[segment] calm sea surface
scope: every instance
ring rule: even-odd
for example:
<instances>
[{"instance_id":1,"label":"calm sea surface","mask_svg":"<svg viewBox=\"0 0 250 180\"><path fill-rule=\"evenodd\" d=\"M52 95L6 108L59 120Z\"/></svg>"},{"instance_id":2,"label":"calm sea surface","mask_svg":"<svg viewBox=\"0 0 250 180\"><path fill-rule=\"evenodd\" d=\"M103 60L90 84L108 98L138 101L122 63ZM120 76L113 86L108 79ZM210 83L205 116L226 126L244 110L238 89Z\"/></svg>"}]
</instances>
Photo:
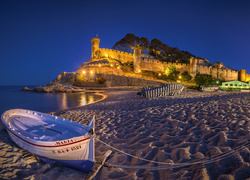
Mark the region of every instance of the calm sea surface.
<instances>
[{"instance_id":1,"label":"calm sea surface","mask_svg":"<svg viewBox=\"0 0 250 180\"><path fill-rule=\"evenodd\" d=\"M19 91L25 86L0 86L0 115L5 111L10 109L19 108L33 110L37 111L44 112L44 113L57 111L70 108L86 105L102 99L102 96L94 93L40 93L28 91ZM34 86L27 86L30 88L36 87Z\"/></svg>"}]
</instances>

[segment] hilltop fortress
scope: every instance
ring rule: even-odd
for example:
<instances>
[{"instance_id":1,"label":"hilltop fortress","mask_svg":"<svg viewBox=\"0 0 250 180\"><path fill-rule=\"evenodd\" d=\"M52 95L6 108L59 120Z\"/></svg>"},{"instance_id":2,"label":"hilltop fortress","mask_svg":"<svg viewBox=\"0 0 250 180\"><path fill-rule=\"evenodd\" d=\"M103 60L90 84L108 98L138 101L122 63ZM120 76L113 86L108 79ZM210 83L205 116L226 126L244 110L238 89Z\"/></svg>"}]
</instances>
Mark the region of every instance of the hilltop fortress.
<instances>
[{"instance_id":1,"label":"hilltop fortress","mask_svg":"<svg viewBox=\"0 0 250 180\"><path fill-rule=\"evenodd\" d=\"M159 73L164 73L171 65L176 67L178 71L182 72L187 71L193 77L195 77L197 73L205 74L209 74L213 77L219 79L227 81L238 80L245 82L250 81L250 74L247 74L245 69L237 71L225 66L220 62L212 64L208 60L195 58L193 57L189 59L189 63L167 62L162 61L158 60L153 56L141 52L141 49L137 48L134 49L134 53L130 53L111 49L99 48L100 39L98 38L91 39L92 47L92 55L88 63L83 63L76 72L81 73L85 73L87 77L91 78L91 74L102 73L114 74L119 75L123 75L123 71L119 68L124 64L133 64L134 70L135 73L139 73L144 70L149 71L153 71Z\"/></svg>"}]
</instances>

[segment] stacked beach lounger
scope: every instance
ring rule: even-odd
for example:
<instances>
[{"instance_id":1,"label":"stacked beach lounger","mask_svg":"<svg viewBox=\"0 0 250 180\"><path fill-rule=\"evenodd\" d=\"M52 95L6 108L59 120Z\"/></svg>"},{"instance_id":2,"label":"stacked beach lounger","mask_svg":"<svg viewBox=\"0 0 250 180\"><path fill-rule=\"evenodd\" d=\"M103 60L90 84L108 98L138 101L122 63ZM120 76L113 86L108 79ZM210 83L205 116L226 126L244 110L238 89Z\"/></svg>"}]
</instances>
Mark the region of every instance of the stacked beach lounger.
<instances>
[{"instance_id":1,"label":"stacked beach lounger","mask_svg":"<svg viewBox=\"0 0 250 180\"><path fill-rule=\"evenodd\" d=\"M179 95L182 91L184 89L184 85L182 84L166 84L166 85L159 87L150 88L146 87L142 88L140 95L146 98L162 97L166 96L170 96Z\"/></svg>"}]
</instances>

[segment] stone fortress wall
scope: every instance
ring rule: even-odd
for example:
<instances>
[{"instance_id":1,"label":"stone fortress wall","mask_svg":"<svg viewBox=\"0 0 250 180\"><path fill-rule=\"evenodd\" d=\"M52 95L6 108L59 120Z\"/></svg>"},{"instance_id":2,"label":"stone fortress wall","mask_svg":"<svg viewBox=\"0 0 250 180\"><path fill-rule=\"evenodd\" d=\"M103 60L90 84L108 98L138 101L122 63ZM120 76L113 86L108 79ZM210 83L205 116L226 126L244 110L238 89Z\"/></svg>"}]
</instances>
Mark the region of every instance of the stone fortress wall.
<instances>
[{"instance_id":1,"label":"stone fortress wall","mask_svg":"<svg viewBox=\"0 0 250 180\"><path fill-rule=\"evenodd\" d=\"M199 59L191 58L189 64L184 63L164 62L151 58L145 58L141 56L141 49L134 49L134 53L129 53L121 51L113 50L114 49L99 48L100 39L96 38L91 39L92 45L92 57L90 58L90 62L99 60L105 58L110 61L115 60L122 63L134 63L134 70L137 74L142 70L152 71L162 73L171 65L176 67L178 71L183 72L188 71L190 75L194 77L198 73L205 74L209 74L213 76L211 77L222 79L226 81L236 80L245 81L245 82L250 80L250 74L246 74L246 70L237 71L228 69L222 68L223 67L222 63L217 66L209 66L201 65L199 64L205 60Z\"/></svg>"},{"instance_id":2,"label":"stone fortress wall","mask_svg":"<svg viewBox=\"0 0 250 180\"><path fill-rule=\"evenodd\" d=\"M166 71L169 66L175 66L179 72L180 70L181 74L182 72L187 71L189 72L190 66L190 64L182 63L165 62L164 62L157 60L148 59L144 59L143 61L142 59L140 66L140 70L145 70L158 72L161 73Z\"/></svg>"},{"instance_id":3,"label":"stone fortress wall","mask_svg":"<svg viewBox=\"0 0 250 180\"><path fill-rule=\"evenodd\" d=\"M134 61L133 53L131 53L120 51L115 50L111 49L100 48L98 52L97 53L97 57L100 58L109 58L118 60L123 63L132 62Z\"/></svg>"},{"instance_id":4,"label":"stone fortress wall","mask_svg":"<svg viewBox=\"0 0 250 180\"><path fill-rule=\"evenodd\" d=\"M206 66L198 65L197 68L197 72L201 73L202 74L208 74L212 75L212 77L220 79L225 79L225 81L227 81L238 80L239 78L238 73L239 75L238 71L225 69L218 68L214 68Z\"/></svg>"},{"instance_id":5,"label":"stone fortress wall","mask_svg":"<svg viewBox=\"0 0 250 180\"><path fill-rule=\"evenodd\" d=\"M190 75L191 74L192 74L191 70L195 68L196 72L193 76L195 76L198 72L202 74L208 74L212 75L212 77L220 79L225 79L226 81L237 80L238 80L238 71L224 69L214 68L206 66L201 65L197 65L196 68L194 67L190 64L182 63L164 62L157 60L148 59L144 59L141 63L140 70L144 70L160 72L164 72L168 67L169 66L175 66L179 72L180 71L182 74L184 71L188 71Z\"/></svg>"}]
</instances>

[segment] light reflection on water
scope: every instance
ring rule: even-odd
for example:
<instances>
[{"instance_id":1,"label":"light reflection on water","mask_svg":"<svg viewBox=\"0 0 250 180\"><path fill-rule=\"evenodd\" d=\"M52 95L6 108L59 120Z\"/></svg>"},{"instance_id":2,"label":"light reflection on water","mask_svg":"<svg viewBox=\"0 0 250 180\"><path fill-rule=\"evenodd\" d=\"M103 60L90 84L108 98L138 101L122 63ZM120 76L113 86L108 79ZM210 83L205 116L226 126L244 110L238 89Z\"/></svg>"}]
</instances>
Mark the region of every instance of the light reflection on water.
<instances>
[{"instance_id":1,"label":"light reflection on water","mask_svg":"<svg viewBox=\"0 0 250 180\"><path fill-rule=\"evenodd\" d=\"M68 109L67 102L67 97L65 93L63 93L61 107L63 109Z\"/></svg>"},{"instance_id":2,"label":"light reflection on water","mask_svg":"<svg viewBox=\"0 0 250 180\"><path fill-rule=\"evenodd\" d=\"M69 109L69 108L82 106L93 103L102 99L103 99L103 96L99 94L93 93L73 93L69 94L65 93L60 93L58 94L57 95L57 105L59 108L59 110ZM53 96L55 94L46 94L49 96Z\"/></svg>"},{"instance_id":3,"label":"light reflection on water","mask_svg":"<svg viewBox=\"0 0 250 180\"><path fill-rule=\"evenodd\" d=\"M48 112L53 112L71 108L76 107L83 106L100 100L103 99L103 96L99 94L91 93L39 93L27 91L18 91L24 87L22 86L8 86L2 87L0 85L0 116L4 111L15 108L28 109L47 113Z\"/></svg>"},{"instance_id":4,"label":"light reflection on water","mask_svg":"<svg viewBox=\"0 0 250 180\"><path fill-rule=\"evenodd\" d=\"M83 105L94 103L95 100L94 99L93 93L92 95L90 94L89 93L87 97L86 93L83 95L82 95L81 99L82 97L81 102L81 106L85 106Z\"/></svg>"},{"instance_id":5,"label":"light reflection on water","mask_svg":"<svg viewBox=\"0 0 250 180\"><path fill-rule=\"evenodd\" d=\"M60 105L60 109L68 109L72 107L73 104L73 107L83 106L89 104L93 103L97 101L100 101L103 97L102 95L93 93L76 93L72 94L62 93L60 97L60 94L57 98L58 104L59 107Z\"/></svg>"},{"instance_id":6,"label":"light reflection on water","mask_svg":"<svg viewBox=\"0 0 250 180\"><path fill-rule=\"evenodd\" d=\"M87 105L86 104L86 96L84 94L81 98L81 106Z\"/></svg>"}]
</instances>

